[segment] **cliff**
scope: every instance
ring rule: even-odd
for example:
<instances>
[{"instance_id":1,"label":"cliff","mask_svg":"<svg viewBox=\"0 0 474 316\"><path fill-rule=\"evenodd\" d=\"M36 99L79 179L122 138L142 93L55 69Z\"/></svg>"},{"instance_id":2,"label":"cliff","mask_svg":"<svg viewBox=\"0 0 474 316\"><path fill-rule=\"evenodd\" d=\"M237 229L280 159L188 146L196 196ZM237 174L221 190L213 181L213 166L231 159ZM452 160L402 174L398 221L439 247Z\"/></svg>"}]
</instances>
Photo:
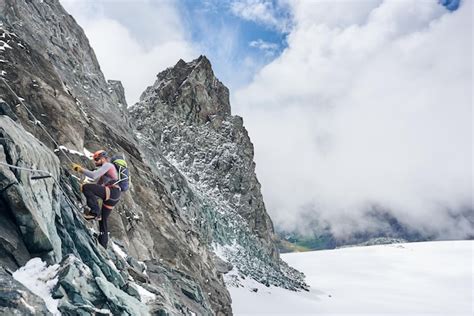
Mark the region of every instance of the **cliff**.
<instances>
[{"instance_id":1,"label":"cliff","mask_svg":"<svg viewBox=\"0 0 474 316\"><path fill-rule=\"evenodd\" d=\"M159 74L157 82L145 91L139 103L128 113L122 85L117 81L106 81L84 32L56 0L42 1L0 0L0 9L0 127L0 213L2 229L0 233L0 312L32 314L45 308L35 295L27 291L10 274L38 257L55 269L51 290L59 311L65 314L86 314L174 315L195 313L201 315L231 315L231 302L223 276L234 267L237 274L250 276L262 282L297 289L305 288L302 275L282 262L275 247L273 228L265 209L254 170L253 149L241 119L231 115L227 89L214 76L209 62L204 56L190 63L183 62ZM96 226L81 219L81 208L85 202L79 191L78 180L68 171L72 160L92 169L92 164L86 153L104 148L113 153L125 154L132 177L131 188L122 198L108 222L112 241L107 250L96 244ZM44 170L52 177L35 179L31 176L46 174L25 169ZM3 284L16 284L9 291ZM166 85L163 78L175 78ZM158 128L152 121L163 123Z\"/></svg>"}]
</instances>

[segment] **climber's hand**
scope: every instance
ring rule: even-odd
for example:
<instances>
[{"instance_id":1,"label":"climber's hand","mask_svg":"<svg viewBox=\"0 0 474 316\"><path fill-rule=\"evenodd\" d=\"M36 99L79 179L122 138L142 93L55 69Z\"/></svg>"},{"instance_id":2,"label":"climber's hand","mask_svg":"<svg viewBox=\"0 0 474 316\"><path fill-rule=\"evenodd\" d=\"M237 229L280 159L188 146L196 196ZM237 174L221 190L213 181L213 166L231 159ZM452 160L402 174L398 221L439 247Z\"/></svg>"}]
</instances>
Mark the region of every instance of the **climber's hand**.
<instances>
[{"instance_id":1,"label":"climber's hand","mask_svg":"<svg viewBox=\"0 0 474 316\"><path fill-rule=\"evenodd\" d=\"M82 167L80 165L73 163L71 167L74 171L78 172L82 172Z\"/></svg>"}]
</instances>

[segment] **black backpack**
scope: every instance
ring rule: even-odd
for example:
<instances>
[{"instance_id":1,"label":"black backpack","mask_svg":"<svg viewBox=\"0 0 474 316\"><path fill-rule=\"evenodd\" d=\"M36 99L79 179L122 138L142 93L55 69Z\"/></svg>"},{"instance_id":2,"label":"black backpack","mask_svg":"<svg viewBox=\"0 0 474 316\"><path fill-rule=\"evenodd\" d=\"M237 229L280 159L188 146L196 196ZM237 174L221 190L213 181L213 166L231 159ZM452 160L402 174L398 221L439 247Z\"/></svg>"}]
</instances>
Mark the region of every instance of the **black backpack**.
<instances>
[{"instance_id":1,"label":"black backpack","mask_svg":"<svg viewBox=\"0 0 474 316\"><path fill-rule=\"evenodd\" d=\"M121 189L122 192L128 191L129 187L129 170L127 164L127 162L120 156L113 156L111 160L111 161L114 165L117 171L118 179L114 184L118 185Z\"/></svg>"}]
</instances>

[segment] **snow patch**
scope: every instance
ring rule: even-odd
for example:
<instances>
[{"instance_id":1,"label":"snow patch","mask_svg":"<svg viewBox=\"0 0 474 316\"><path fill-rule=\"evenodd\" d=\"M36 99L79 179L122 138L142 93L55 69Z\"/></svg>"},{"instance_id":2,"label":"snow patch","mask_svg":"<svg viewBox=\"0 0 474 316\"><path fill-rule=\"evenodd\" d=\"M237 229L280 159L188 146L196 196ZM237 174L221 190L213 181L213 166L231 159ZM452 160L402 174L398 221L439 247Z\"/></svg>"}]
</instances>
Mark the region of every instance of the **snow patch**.
<instances>
[{"instance_id":1,"label":"snow patch","mask_svg":"<svg viewBox=\"0 0 474 316\"><path fill-rule=\"evenodd\" d=\"M78 151L70 149L62 145L60 145L59 148L55 149L54 152L60 152L58 151L62 150L69 153L77 155L85 157L83 156L86 156L82 153Z\"/></svg>"},{"instance_id":2,"label":"snow patch","mask_svg":"<svg viewBox=\"0 0 474 316\"><path fill-rule=\"evenodd\" d=\"M141 286L137 284L135 284L136 287L140 296L140 301L146 304L147 303L156 299L156 295L150 292Z\"/></svg>"},{"instance_id":3,"label":"snow patch","mask_svg":"<svg viewBox=\"0 0 474 316\"><path fill-rule=\"evenodd\" d=\"M21 267L13 273L13 277L29 289L29 290L43 299L48 310L54 315L61 315L58 309L58 300L52 298L51 292L58 282L57 272L58 274L59 265L57 264L49 266L39 258L33 258L25 264L25 266Z\"/></svg>"},{"instance_id":4,"label":"snow patch","mask_svg":"<svg viewBox=\"0 0 474 316\"><path fill-rule=\"evenodd\" d=\"M106 261L108 262L108 264L114 269L119 272L119 270L116 266L114 262L110 259Z\"/></svg>"},{"instance_id":5,"label":"snow patch","mask_svg":"<svg viewBox=\"0 0 474 316\"><path fill-rule=\"evenodd\" d=\"M83 150L84 154L87 158L92 159L93 155L93 153L88 150L89 149L83 148Z\"/></svg>"},{"instance_id":6,"label":"snow patch","mask_svg":"<svg viewBox=\"0 0 474 316\"><path fill-rule=\"evenodd\" d=\"M139 265L140 264L143 268L142 274L143 273L145 275L147 275L147 268L146 264L142 261L137 261ZM162 259L159 260L162 261Z\"/></svg>"},{"instance_id":7,"label":"snow patch","mask_svg":"<svg viewBox=\"0 0 474 316\"><path fill-rule=\"evenodd\" d=\"M5 51L6 48L12 49L12 47L5 42L6 41L0 40L0 50Z\"/></svg>"},{"instance_id":8,"label":"snow patch","mask_svg":"<svg viewBox=\"0 0 474 316\"><path fill-rule=\"evenodd\" d=\"M127 254L119 247L121 246L119 246L113 242L112 243L112 247L115 253L121 257L121 258L125 259L127 258Z\"/></svg>"},{"instance_id":9,"label":"snow patch","mask_svg":"<svg viewBox=\"0 0 474 316\"><path fill-rule=\"evenodd\" d=\"M232 254L235 254L238 250L242 248L240 245L239 246L235 240L234 240L232 244L225 245L221 245L217 243L213 243L212 246L213 250L216 255L216 256L225 261L228 261Z\"/></svg>"}]
</instances>

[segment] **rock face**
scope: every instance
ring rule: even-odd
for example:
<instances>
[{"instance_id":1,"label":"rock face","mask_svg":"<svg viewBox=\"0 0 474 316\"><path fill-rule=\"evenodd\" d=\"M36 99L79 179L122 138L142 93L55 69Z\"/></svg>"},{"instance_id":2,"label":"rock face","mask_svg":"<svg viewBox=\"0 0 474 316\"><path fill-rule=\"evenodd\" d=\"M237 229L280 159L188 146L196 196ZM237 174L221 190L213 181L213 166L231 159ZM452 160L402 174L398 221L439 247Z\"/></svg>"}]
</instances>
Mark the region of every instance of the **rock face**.
<instances>
[{"instance_id":1,"label":"rock face","mask_svg":"<svg viewBox=\"0 0 474 316\"><path fill-rule=\"evenodd\" d=\"M108 253L96 244L92 232L82 219L76 206L64 198L76 194L67 183L60 185L59 181L66 181L66 177L59 177L59 160L52 151L47 148L19 125L6 116L0 116L0 129L2 141L2 153L0 162L23 168L43 170L50 170L52 178L33 180L32 176L46 174L0 165L0 177L2 185L1 206L2 216L10 219L8 228L11 232L8 239L2 237L2 243L5 255L0 262L11 269L15 269L31 257L39 256L51 263L61 262L61 272L54 296L60 300L59 311L74 313L81 309L94 310L100 305L117 314L130 304L122 298L121 305L114 302L114 296L107 296L103 287L107 284L107 289L115 293L121 292L130 276L126 269L119 271L114 263L118 258L112 253ZM138 301L131 315L143 315L142 311L147 311L146 305ZM88 300L87 292L91 292L94 299ZM66 190L64 196L60 190ZM128 297L127 292L121 296ZM75 273L74 268L81 273ZM99 283L103 286L99 290ZM106 284L102 280L108 280Z\"/></svg>"},{"instance_id":2,"label":"rock face","mask_svg":"<svg viewBox=\"0 0 474 316\"><path fill-rule=\"evenodd\" d=\"M31 180L31 173L23 172L0 165L0 180L2 201L6 209L15 210L11 214L29 251L35 253L53 252L55 260L61 260L61 242L54 224L55 216L59 211L59 199L57 190L54 186L54 182L43 180ZM1 161L8 162L16 166L29 168L34 165L35 169L46 170L56 179L59 175L59 159L41 143L26 133L21 127L6 116L0 116L0 155ZM37 172L32 175L41 175L46 173Z\"/></svg>"},{"instance_id":3,"label":"rock face","mask_svg":"<svg viewBox=\"0 0 474 316\"><path fill-rule=\"evenodd\" d=\"M67 315L107 314L122 315L190 315L231 315L231 300L222 276L234 267L243 275L248 275L262 282L294 289L305 288L301 274L280 261L275 245L272 224L265 210L254 170L252 145L239 117L231 116L227 90L214 76L209 62L204 56L191 63L181 62L160 74L157 83L143 94L142 100L127 118L123 86L117 81L106 81L82 30L56 0L0 0L0 163L0 239L0 265L14 271L34 257L40 257L49 264L58 264L57 281L51 296L58 301L58 310ZM113 242L107 250L96 244L96 224L84 222L80 213L84 202L77 180L68 170L71 160L92 169L91 161L80 152L104 149L123 154L128 162L132 176L131 186L109 218L109 228ZM30 305L36 304L35 296L23 288L19 303L5 308L23 310L21 298ZM34 180L30 176L39 174L16 167L46 171L52 177ZM7 296L12 294L0 291L0 309ZM8 274L0 274L0 282L11 282ZM147 116L162 123L160 127L147 120ZM136 133L131 129L137 123Z\"/></svg>"},{"instance_id":4,"label":"rock face","mask_svg":"<svg viewBox=\"0 0 474 316\"><path fill-rule=\"evenodd\" d=\"M54 93L59 93L59 90L66 91L77 103L78 108L86 111L95 117L99 117L104 120L120 120L119 114L116 110L116 104L110 96L104 76L101 71L99 64L87 38L72 16L67 13L58 1L47 1L37 0L25 1L1 0L0 4L1 20L6 25L11 25L13 33L21 40L13 48L24 50L34 49L36 53L40 55L48 61L54 69L60 84L51 88L57 89ZM42 70L42 64L35 68L33 64L33 75ZM113 127L125 132L123 126L117 125ZM29 75L20 76L20 80L29 78ZM27 43L31 48L26 47L21 43Z\"/></svg>"},{"instance_id":5,"label":"rock face","mask_svg":"<svg viewBox=\"0 0 474 316\"><path fill-rule=\"evenodd\" d=\"M266 212L259 184L255 174L254 149L241 117L231 115L228 90L214 75L210 62L205 56L202 56L188 64L181 60L174 66L158 74L156 82L141 95L140 101L130 109L131 118L147 158L165 182L177 205L208 243L212 243L225 260L229 261L242 273L266 284L271 284L292 289L304 288L303 276L280 260L275 241L275 236L271 220Z\"/></svg>"}]
</instances>

